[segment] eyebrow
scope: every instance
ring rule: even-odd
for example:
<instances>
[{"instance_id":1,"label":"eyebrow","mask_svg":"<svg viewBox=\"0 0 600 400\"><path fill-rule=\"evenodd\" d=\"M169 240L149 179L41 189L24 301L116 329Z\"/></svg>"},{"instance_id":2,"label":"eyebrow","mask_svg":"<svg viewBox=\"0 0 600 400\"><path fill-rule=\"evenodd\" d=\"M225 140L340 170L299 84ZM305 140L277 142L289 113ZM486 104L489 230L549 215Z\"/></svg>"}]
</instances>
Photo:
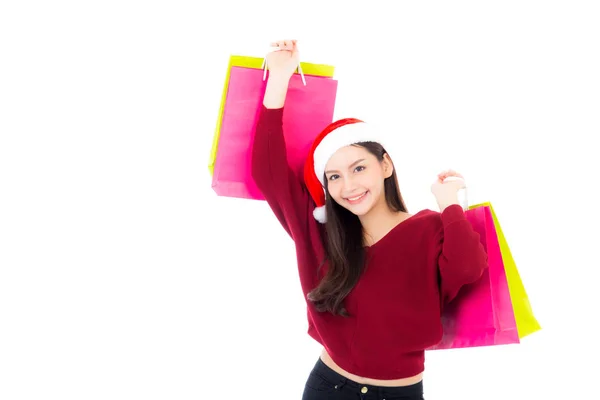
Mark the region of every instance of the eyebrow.
<instances>
[{"instance_id":1,"label":"eyebrow","mask_svg":"<svg viewBox=\"0 0 600 400\"><path fill-rule=\"evenodd\" d=\"M365 161L365 159L360 159L352 163L349 167L349 169L353 167L361 162ZM340 172L336 170L328 170L324 172L327 173L325 174L336 172Z\"/></svg>"}]
</instances>

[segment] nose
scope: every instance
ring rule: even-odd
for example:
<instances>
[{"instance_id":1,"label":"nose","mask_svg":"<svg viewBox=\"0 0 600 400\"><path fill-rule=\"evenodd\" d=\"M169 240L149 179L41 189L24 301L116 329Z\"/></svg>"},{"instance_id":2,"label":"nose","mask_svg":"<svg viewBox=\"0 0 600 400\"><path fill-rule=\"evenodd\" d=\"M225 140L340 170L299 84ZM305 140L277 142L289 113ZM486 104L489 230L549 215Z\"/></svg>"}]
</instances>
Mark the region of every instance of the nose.
<instances>
[{"instance_id":1,"label":"nose","mask_svg":"<svg viewBox=\"0 0 600 400\"><path fill-rule=\"evenodd\" d=\"M344 177L343 185L344 193L348 194L352 194L355 188L355 184L354 180L350 177Z\"/></svg>"}]
</instances>

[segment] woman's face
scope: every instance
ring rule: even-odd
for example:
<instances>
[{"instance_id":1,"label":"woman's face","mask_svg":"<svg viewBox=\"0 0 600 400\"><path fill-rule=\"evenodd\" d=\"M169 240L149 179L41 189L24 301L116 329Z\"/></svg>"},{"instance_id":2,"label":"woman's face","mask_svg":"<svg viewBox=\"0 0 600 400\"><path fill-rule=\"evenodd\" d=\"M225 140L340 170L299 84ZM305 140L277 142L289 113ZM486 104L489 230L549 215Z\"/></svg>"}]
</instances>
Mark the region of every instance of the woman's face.
<instances>
[{"instance_id":1,"label":"woman's face","mask_svg":"<svg viewBox=\"0 0 600 400\"><path fill-rule=\"evenodd\" d=\"M376 207L386 202L385 197L384 180L392 175L393 167L390 158L385 154L383 161L379 161L376 156L363 147L353 145L340 148L330 159L325 166L325 178L327 182L327 188L332 198L341 206L358 216L365 215Z\"/></svg>"}]
</instances>

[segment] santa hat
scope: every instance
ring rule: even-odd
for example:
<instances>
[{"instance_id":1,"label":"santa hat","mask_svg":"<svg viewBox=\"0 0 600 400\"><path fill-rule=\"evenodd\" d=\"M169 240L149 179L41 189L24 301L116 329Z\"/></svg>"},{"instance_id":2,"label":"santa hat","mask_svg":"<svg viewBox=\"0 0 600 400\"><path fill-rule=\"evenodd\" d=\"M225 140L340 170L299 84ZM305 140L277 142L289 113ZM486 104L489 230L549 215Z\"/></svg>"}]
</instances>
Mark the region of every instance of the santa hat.
<instances>
[{"instance_id":1,"label":"santa hat","mask_svg":"<svg viewBox=\"0 0 600 400\"><path fill-rule=\"evenodd\" d=\"M376 142L381 143L375 130L368 124L358 119L352 118L345 118L331 123L316 137L310 149L304 168L304 179L307 188L316 205L313 214L316 220L322 223L326 222L325 202L324 173L326 164L336 151L341 148L346 146L363 142Z\"/></svg>"}]
</instances>

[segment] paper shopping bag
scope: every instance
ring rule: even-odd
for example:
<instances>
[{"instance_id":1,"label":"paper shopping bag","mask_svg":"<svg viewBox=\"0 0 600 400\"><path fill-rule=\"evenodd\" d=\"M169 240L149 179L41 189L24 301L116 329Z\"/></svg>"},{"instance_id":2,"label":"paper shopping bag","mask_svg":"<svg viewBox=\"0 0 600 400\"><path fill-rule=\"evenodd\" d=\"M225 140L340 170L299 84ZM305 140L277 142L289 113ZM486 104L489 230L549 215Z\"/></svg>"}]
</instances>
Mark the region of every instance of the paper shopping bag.
<instances>
[{"instance_id":1,"label":"paper shopping bag","mask_svg":"<svg viewBox=\"0 0 600 400\"><path fill-rule=\"evenodd\" d=\"M261 109L266 83L263 79L263 71L255 68L231 67L227 96L223 113L215 160L212 183L213 190L221 196L260 200L264 200L251 175L251 153L255 127ZM332 122L337 91L337 81L331 78L305 74L306 86L301 80L299 75L294 75L290 80L286 99L283 126L287 150L288 161L292 169L300 175L311 145L314 139L326 126Z\"/></svg>"},{"instance_id":2,"label":"paper shopping bag","mask_svg":"<svg viewBox=\"0 0 600 400\"><path fill-rule=\"evenodd\" d=\"M481 242L488 255L488 267L477 282L463 287L455 299L444 307L442 318L443 330L443 337L441 342L431 348L433 350L511 344L520 342L499 242L490 207L486 206L472 207L464 213L475 231L479 233Z\"/></svg>"},{"instance_id":3,"label":"paper shopping bag","mask_svg":"<svg viewBox=\"0 0 600 400\"><path fill-rule=\"evenodd\" d=\"M530 302L509 247L491 203L487 202L473 207L484 206L489 207L491 212L500 247L509 289L517 326L519 337L523 338L542 329L534 314Z\"/></svg>"},{"instance_id":4,"label":"paper shopping bag","mask_svg":"<svg viewBox=\"0 0 600 400\"><path fill-rule=\"evenodd\" d=\"M212 176L214 173L214 169L224 110L228 92L231 68L236 67L242 67L262 70L263 58L251 57L246 56L232 55L229 60L223 89L222 93L220 106L218 114L216 128L214 133L210 156L209 157L209 171ZM333 77L334 71L334 67L329 65L300 62L301 68L304 74L314 76Z\"/></svg>"}]
</instances>

